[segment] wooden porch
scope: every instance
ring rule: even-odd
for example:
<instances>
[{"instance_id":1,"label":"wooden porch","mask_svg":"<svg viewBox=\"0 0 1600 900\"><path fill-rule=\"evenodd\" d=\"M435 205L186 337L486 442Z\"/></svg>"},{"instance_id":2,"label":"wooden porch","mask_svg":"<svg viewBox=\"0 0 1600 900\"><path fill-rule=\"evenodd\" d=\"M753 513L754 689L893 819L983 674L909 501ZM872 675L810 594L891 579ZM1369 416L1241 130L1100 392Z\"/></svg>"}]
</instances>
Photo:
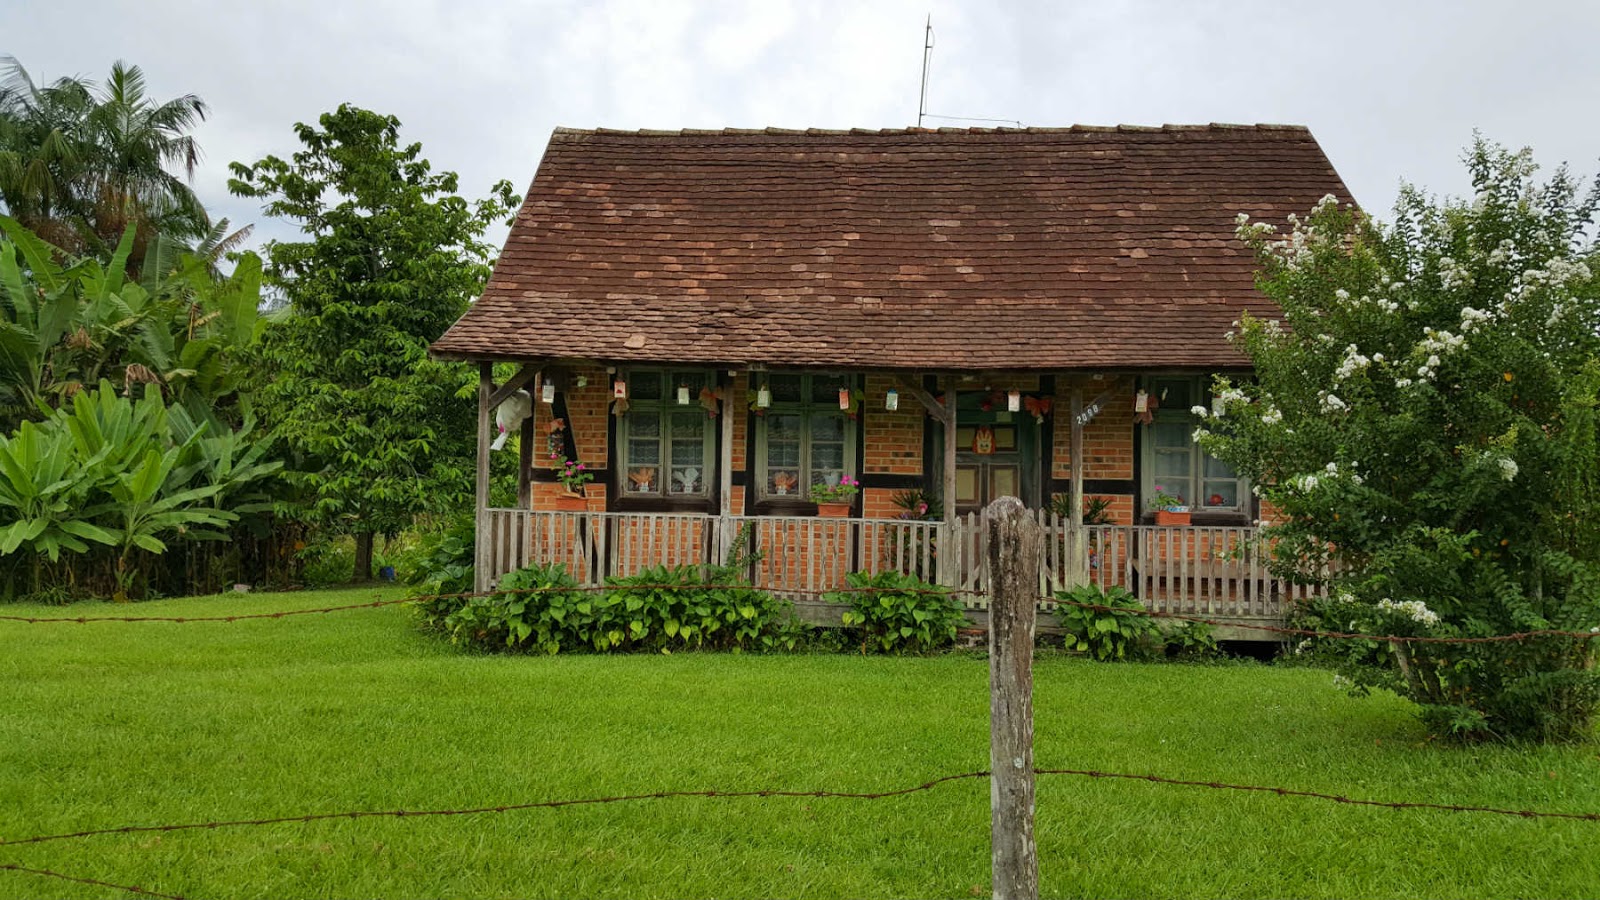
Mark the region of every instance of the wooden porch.
<instances>
[{"instance_id":1,"label":"wooden porch","mask_svg":"<svg viewBox=\"0 0 1600 900\"><path fill-rule=\"evenodd\" d=\"M482 554L489 582L531 563L561 563L583 585L601 585L607 577L632 575L655 565L725 564L733 557L737 535L748 528L755 558L745 574L755 586L793 598L805 616L817 622L837 623L837 609L823 602L818 594L843 586L850 572L901 571L954 589L977 621L986 615L990 576L986 562L986 530L978 513L947 522L921 520L491 509L484 511ZM1047 541L1037 583L1048 626L1054 592L1084 583L1128 589L1151 610L1202 616L1242 625L1280 622L1289 601L1313 596L1317 588L1275 577L1268 570L1266 553L1254 527L1077 526L1046 511L1035 511ZM1217 630L1223 639L1264 639L1262 632L1234 627Z\"/></svg>"}]
</instances>

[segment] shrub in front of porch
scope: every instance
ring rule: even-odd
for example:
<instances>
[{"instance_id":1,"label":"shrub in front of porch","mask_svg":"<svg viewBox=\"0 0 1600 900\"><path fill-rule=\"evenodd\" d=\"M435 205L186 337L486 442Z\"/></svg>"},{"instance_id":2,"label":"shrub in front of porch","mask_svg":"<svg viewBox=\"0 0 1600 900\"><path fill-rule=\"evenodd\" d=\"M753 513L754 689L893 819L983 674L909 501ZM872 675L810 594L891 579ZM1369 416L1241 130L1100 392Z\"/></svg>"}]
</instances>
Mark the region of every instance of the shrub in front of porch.
<instances>
[{"instance_id":1,"label":"shrub in front of porch","mask_svg":"<svg viewBox=\"0 0 1600 900\"><path fill-rule=\"evenodd\" d=\"M562 564L536 564L503 576L496 592L488 596L434 599L420 607L424 623L448 635L452 643L488 651L503 650L554 654L565 651L626 652L689 650L792 650L801 644L807 631L789 602L745 584L724 568L693 565L645 569L631 576L610 578L605 589L583 589Z\"/></svg>"},{"instance_id":2,"label":"shrub in front of porch","mask_svg":"<svg viewBox=\"0 0 1600 900\"><path fill-rule=\"evenodd\" d=\"M1259 253L1261 289L1283 309L1283 321L1244 317L1236 340L1255 365L1253 383L1219 383L1213 407L1197 407L1202 445L1253 481L1286 520L1269 531L1284 575L1330 579L1332 600L1314 605L1314 627L1385 635L1477 638L1544 629L1583 632L1600 627L1600 251L1591 226L1600 207L1600 182L1586 190L1562 170L1545 183L1535 181L1532 157L1480 142L1467 155L1475 197L1441 203L1411 188L1402 193L1392 226L1375 223L1327 198L1283 237L1241 215L1240 235ZM1589 737L1600 692L1595 639L1567 637L1465 645L1339 642L1333 647L1357 688L1388 687L1419 703L1432 731L1471 737L1562 739Z\"/></svg>"},{"instance_id":3,"label":"shrub in front of porch","mask_svg":"<svg viewBox=\"0 0 1600 900\"><path fill-rule=\"evenodd\" d=\"M869 649L889 653L929 651L947 647L954 643L958 627L968 622L965 611L947 589L923 581L912 575L891 571L875 574L856 572L847 576L848 590L828 593L823 598L830 603L848 604L851 608L841 613L842 625L860 630L862 653Z\"/></svg>"}]
</instances>

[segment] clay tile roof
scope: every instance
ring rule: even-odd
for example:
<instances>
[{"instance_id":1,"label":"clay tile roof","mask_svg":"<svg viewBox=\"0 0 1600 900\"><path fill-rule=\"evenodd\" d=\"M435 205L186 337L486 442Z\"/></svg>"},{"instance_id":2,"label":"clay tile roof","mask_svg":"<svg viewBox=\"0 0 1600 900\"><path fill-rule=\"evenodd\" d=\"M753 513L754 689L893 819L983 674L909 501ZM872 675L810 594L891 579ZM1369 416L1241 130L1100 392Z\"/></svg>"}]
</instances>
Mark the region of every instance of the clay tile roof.
<instances>
[{"instance_id":1,"label":"clay tile roof","mask_svg":"<svg viewBox=\"0 0 1600 900\"><path fill-rule=\"evenodd\" d=\"M1304 213L1325 193L1351 203L1349 192L1310 133L1298 125L1193 126L807 131L773 128L669 131L555 130L484 295L432 347L436 356L455 359L572 359L867 369L1015 370L1239 367L1246 362L1222 338L1242 310L1271 315L1276 309L1253 288L1254 260L1233 234L1236 213L1281 223L1290 212Z\"/></svg>"}]
</instances>

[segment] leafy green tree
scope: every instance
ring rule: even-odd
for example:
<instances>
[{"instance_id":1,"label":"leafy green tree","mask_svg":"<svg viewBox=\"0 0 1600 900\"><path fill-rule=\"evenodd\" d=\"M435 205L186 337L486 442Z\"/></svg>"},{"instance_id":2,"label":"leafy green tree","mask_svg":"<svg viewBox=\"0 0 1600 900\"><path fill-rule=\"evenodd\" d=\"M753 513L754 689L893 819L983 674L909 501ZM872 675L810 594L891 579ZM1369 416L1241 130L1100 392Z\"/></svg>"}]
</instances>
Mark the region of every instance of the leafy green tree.
<instances>
[{"instance_id":1,"label":"leafy green tree","mask_svg":"<svg viewBox=\"0 0 1600 900\"><path fill-rule=\"evenodd\" d=\"M186 240L201 240L212 227L206 212L184 178L191 179L201 154L191 131L209 112L203 100L190 93L162 102L149 97L142 69L118 61L102 87L84 78L62 78L41 87L18 61L8 58L0 61L0 201L16 220L72 253L103 252L116 245L130 225L134 227L133 270L138 271L148 244L158 232Z\"/></svg>"},{"instance_id":2,"label":"leafy green tree","mask_svg":"<svg viewBox=\"0 0 1600 900\"><path fill-rule=\"evenodd\" d=\"M1216 385L1224 413L1207 421L1198 436L1207 449L1249 476L1285 520L1270 530L1282 565L1297 575L1331 572L1332 597L1308 610L1313 624L1383 634L1477 637L1545 629L1588 631L1600 625L1600 264L1593 231L1600 184L1586 192L1563 168L1541 184L1529 152L1512 153L1479 140L1466 156L1475 189L1472 199L1437 201L1412 188L1402 190L1392 224L1383 225L1327 198L1286 234L1240 215L1240 234L1259 254L1261 289L1282 308L1282 320L1245 316L1235 338L1256 365L1253 382ZM1436 733L1562 740L1589 735L1600 687L1595 667L1597 640L1547 637L1504 643L1449 645L1336 641L1325 651L1341 657L1359 687L1387 686L1416 701Z\"/></svg>"},{"instance_id":3,"label":"leafy green tree","mask_svg":"<svg viewBox=\"0 0 1600 900\"><path fill-rule=\"evenodd\" d=\"M298 221L307 240L269 244L267 276L289 298L289 310L268 329L264 344L269 371L260 394L266 416L295 454L313 521L357 537L356 578L370 579L373 535L393 534L408 526L418 514L460 503L469 488L474 439L473 407L459 398L464 370L429 359L427 346L463 313L489 277L493 249L481 239L489 224L507 218L517 199L508 182L495 184L490 197L470 203L457 195L457 175L433 172L418 143L401 144L397 119L345 104L313 124L295 126L302 148L287 160L271 155L251 165L233 164L230 188L236 195L264 200L266 213Z\"/></svg>"}]
</instances>

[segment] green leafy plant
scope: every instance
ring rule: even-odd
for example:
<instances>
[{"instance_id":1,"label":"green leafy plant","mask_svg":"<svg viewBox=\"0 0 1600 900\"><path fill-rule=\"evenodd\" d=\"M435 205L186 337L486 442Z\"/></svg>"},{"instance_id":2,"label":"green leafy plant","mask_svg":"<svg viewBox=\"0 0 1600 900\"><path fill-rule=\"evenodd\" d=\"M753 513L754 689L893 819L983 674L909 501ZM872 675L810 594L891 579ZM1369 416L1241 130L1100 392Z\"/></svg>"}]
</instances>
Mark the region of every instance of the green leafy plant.
<instances>
[{"instance_id":1,"label":"green leafy plant","mask_svg":"<svg viewBox=\"0 0 1600 900\"><path fill-rule=\"evenodd\" d=\"M795 615L792 604L748 585L732 573L732 567L686 566L647 568L629 576L608 579L606 590L581 590L562 565L534 565L504 576L491 596L429 598L419 604L423 625L446 632L454 643L480 648L555 653L585 650L595 652L670 651L695 649L776 651L797 649L805 641L808 630Z\"/></svg>"},{"instance_id":2,"label":"green leafy plant","mask_svg":"<svg viewBox=\"0 0 1600 900\"><path fill-rule=\"evenodd\" d=\"M1162 638L1167 655L1185 660L1197 660L1215 658L1221 653L1215 637L1215 627L1209 623L1197 622L1182 622L1163 631Z\"/></svg>"},{"instance_id":3,"label":"green leafy plant","mask_svg":"<svg viewBox=\"0 0 1600 900\"><path fill-rule=\"evenodd\" d=\"M860 630L862 652L869 650L891 653L929 651L948 646L954 642L958 627L967 622L965 611L946 588L930 584L908 574L886 571L875 574L860 572L848 574L846 581L852 591L836 591L823 595L826 602L850 605L841 615L842 625Z\"/></svg>"},{"instance_id":4,"label":"green leafy plant","mask_svg":"<svg viewBox=\"0 0 1600 900\"><path fill-rule=\"evenodd\" d=\"M1068 649L1084 653L1098 660L1141 660L1151 658L1163 649L1160 627L1152 617L1140 614L1145 608L1132 594L1120 587L1112 587L1103 591L1095 585L1083 585L1068 591L1059 591L1056 598L1070 602L1059 605L1057 611ZM1103 608L1093 610L1077 603Z\"/></svg>"},{"instance_id":5,"label":"green leafy plant","mask_svg":"<svg viewBox=\"0 0 1600 900\"><path fill-rule=\"evenodd\" d=\"M851 501L859 491L860 487L859 481L847 474L842 476L837 484L818 483L812 486L810 496L813 502L820 503L841 503Z\"/></svg>"},{"instance_id":6,"label":"green leafy plant","mask_svg":"<svg viewBox=\"0 0 1600 900\"><path fill-rule=\"evenodd\" d=\"M1083 500L1083 525L1109 525L1114 523L1110 513L1112 499L1108 497L1085 496ZM1054 495L1051 501L1051 512L1064 519L1070 519L1072 512L1070 493L1059 493Z\"/></svg>"}]
</instances>

